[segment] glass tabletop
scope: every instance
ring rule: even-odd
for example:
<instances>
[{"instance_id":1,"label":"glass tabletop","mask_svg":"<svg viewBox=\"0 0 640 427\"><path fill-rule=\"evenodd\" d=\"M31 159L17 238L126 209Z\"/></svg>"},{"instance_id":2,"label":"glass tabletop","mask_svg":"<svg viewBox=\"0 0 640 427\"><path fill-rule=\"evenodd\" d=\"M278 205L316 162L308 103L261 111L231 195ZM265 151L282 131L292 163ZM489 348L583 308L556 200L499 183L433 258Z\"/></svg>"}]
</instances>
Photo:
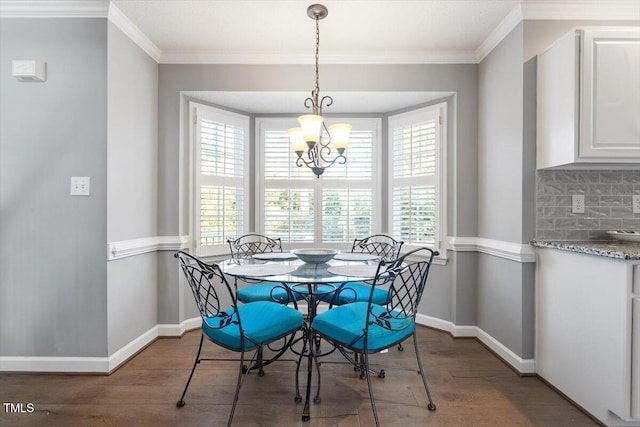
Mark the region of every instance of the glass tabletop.
<instances>
[{"instance_id":1,"label":"glass tabletop","mask_svg":"<svg viewBox=\"0 0 640 427\"><path fill-rule=\"evenodd\" d=\"M244 259L240 260L227 260L218 264L225 274L242 278L285 283L335 283L354 282L374 279L378 265L378 261L360 261L332 260L326 263L318 264L308 264L299 260L265 261L257 259Z\"/></svg>"}]
</instances>

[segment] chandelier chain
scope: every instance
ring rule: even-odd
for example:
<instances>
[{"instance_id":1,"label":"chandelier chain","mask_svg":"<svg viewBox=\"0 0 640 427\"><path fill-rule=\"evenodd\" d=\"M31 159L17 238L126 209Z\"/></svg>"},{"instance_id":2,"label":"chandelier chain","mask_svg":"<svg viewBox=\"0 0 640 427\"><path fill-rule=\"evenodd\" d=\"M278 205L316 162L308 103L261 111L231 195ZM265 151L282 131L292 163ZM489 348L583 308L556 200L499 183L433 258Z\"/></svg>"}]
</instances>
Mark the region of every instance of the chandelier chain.
<instances>
[{"instance_id":1,"label":"chandelier chain","mask_svg":"<svg viewBox=\"0 0 640 427\"><path fill-rule=\"evenodd\" d=\"M316 24L316 29L315 62L315 88L316 94L319 93L319 45L320 41L319 26L319 17L317 14L315 18Z\"/></svg>"}]
</instances>

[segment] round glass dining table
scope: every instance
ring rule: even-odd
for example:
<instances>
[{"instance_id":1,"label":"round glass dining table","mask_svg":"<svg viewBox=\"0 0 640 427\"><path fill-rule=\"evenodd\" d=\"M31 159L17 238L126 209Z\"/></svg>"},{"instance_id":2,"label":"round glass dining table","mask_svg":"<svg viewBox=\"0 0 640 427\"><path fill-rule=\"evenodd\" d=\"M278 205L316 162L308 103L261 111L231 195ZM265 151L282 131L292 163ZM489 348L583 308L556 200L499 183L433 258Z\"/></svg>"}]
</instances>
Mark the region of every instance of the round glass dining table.
<instances>
[{"instance_id":1,"label":"round glass dining table","mask_svg":"<svg viewBox=\"0 0 640 427\"><path fill-rule=\"evenodd\" d=\"M376 256L363 256L369 254L339 254L333 259L326 263L318 264L305 263L291 255L284 253L275 253L270 257L266 254L261 254L257 257L242 259L229 259L219 264L225 274L246 279L282 283L290 285L303 284L337 284L374 279L378 264Z\"/></svg>"},{"instance_id":2,"label":"round glass dining table","mask_svg":"<svg viewBox=\"0 0 640 427\"><path fill-rule=\"evenodd\" d=\"M328 300L322 296L328 296L341 287L353 282L363 282L370 281L375 277L379 263L378 257L374 255L357 253L339 253L329 262L318 264L304 263L289 252L257 254L250 258L242 259L229 259L219 264L223 272L238 279L253 282L272 282L288 286L295 294L303 296L309 306L302 338L303 350L295 353L300 356L296 368L296 401L301 401L299 390L298 374L302 358L307 356L307 385L302 420L307 422L310 418L310 395L313 367L314 363L318 372L317 391L313 402L320 403L320 370L316 358L321 355L316 353L313 346L317 345L310 326L321 300Z\"/></svg>"}]
</instances>

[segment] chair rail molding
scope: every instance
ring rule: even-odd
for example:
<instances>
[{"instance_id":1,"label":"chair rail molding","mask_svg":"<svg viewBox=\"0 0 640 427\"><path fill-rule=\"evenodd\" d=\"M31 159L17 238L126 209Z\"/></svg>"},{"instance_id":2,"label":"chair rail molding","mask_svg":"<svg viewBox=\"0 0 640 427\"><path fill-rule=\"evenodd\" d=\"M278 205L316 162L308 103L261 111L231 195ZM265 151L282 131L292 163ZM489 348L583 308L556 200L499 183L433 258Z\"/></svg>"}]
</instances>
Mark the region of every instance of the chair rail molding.
<instances>
[{"instance_id":1,"label":"chair rail molding","mask_svg":"<svg viewBox=\"0 0 640 427\"><path fill-rule=\"evenodd\" d=\"M536 262L536 254L534 249L531 245L527 244L509 242L483 238L475 237L459 237L449 236L447 239L448 249L455 251L466 252L479 252L503 258L522 263Z\"/></svg>"},{"instance_id":2,"label":"chair rail molding","mask_svg":"<svg viewBox=\"0 0 640 427\"><path fill-rule=\"evenodd\" d=\"M185 235L181 236L161 236L140 238L121 241L111 242L107 243L108 249L108 261L115 260L138 255L150 252L161 251L175 251L184 249L188 247L188 236Z\"/></svg>"}]
</instances>

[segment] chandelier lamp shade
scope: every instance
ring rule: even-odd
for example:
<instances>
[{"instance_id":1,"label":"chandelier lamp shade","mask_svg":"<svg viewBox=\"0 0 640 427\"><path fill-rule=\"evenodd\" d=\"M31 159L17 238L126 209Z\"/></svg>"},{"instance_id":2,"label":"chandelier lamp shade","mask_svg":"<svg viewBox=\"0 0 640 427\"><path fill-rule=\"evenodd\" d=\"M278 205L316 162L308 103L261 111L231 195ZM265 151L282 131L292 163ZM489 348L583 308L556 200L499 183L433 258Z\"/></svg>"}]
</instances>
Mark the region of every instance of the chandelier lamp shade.
<instances>
[{"instance_id":1,"label":"chandelier lamp shade","mask_svg":"<svg viewBox=\"0 0 640 427\"><path fill-rule=\"evenodd\" d=\"M296 163L298 167L307 166L319 178L327 168L335 163L344 164L347 160L345 153L348 143L349 136L352 126L344 123L334 124L327 127L322 114L323 107L333 104L333 99L329 96L320 97L319 80L319 21L328 15L328 9L322 4L313 4L307 8L307 15L316 22L315 67L315 86L310 97L305 99L304 106L312 110L312 114L303 115L298 117L300 127L292 128L287 130L292 149L297 155ZM328 136L327 140L323 141L324 134Z\"/></svg>"}]
</instances>

